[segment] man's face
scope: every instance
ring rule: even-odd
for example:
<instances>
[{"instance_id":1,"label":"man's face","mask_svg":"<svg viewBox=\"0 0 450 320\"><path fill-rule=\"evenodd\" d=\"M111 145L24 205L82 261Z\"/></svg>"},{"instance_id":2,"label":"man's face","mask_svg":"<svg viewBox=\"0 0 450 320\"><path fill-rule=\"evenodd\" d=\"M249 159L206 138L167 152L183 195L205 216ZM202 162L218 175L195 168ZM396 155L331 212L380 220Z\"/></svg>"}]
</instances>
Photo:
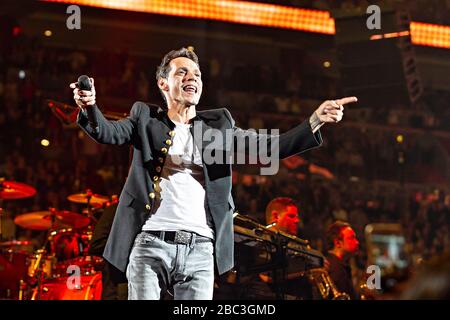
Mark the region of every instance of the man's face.
<instances>
[{"instance_id":1,"label":"man's face","mask_svg":"<svg viewBox=\"0 0 450 320\"><path fill-rule=\"evenodd\" d=\"M162 78L158 81L158 85L165 93L169 107L172 103L181 104L186 106L197 105L200 99L202 91L202 86L201 73L196 63L190 59L185 57L179 57L170 61L170 71L166 80Z\"/></svg>"},{"instance_id":2,"label":"man's face","mask_svg":"<svg viewBox=\"0 0 450 320\"><path fill-rule=\"evenodd\" d=\"M338 240L343 251L351 255L356 254L359 248L359 242L354 231L351 227L347 227L341 230L341 240Z\"/></svg>"},{"instance_id":3,"label":"man's face","mask_svg":"<svg viewBox=\"0 0 450 320\"><path fill-rule=\"evenodd\" d=\"M297 207L293 205L288 205L284 211L280 212L276 221L278 229L282 231L296 236L297 234L298 223L299 223L298 209Z\"/></svg>"}]
</instances>

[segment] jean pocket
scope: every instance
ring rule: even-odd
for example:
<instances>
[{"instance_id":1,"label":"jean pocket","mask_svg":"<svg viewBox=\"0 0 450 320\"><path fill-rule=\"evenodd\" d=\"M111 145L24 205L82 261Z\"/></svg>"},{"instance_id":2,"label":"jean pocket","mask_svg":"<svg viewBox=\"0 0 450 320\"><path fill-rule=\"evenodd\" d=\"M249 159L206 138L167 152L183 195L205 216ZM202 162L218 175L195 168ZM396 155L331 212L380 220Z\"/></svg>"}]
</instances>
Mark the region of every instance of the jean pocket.
<instances>
[{"instance_id":1,"label":"jean pocket","mask_svg":"<svg viewBox=\"0 0 450 320\"><path fill-rule=\"evenodd\" d=\"M201 242L203 243L199 243L195 244L194 249L197 252L202 255L207 256L212 256L214 251L214 248L212 242Z\"/></svg>"},{"instance_id":2,"label":"jean pocket","mask_svg":"<svg viewBox=\"0 0 450 320\"><path fill-rule=\"evenodd\" d=\"M138 234L135 240L135 246L147 246L153 243L157 238L157 236L147 233L143 233L145 232Z\"/></svg>"}]
</instances>

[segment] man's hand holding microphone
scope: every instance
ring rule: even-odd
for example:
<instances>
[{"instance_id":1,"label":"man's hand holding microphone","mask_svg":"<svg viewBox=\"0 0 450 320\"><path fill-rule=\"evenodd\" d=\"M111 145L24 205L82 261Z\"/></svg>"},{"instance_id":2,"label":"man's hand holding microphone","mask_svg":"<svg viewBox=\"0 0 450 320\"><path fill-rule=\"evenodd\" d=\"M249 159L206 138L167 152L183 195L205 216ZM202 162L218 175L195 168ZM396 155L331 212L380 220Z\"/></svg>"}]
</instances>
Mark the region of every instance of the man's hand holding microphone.
<instances>
[{"instance_id":1,"label":"man's hand holding microphone","mask_svg":"<svg viewBox=\"0 0 450 320\"><path fill-rule=\"evenodd\" d=\"M69 87L73 89L74 99L77 105L83 110L92 106L96 104L96 93L94 83L94 79L89 77L85 75L83 75L78 78L78 82L71 83Z\"/></svg>"}]
</instances>

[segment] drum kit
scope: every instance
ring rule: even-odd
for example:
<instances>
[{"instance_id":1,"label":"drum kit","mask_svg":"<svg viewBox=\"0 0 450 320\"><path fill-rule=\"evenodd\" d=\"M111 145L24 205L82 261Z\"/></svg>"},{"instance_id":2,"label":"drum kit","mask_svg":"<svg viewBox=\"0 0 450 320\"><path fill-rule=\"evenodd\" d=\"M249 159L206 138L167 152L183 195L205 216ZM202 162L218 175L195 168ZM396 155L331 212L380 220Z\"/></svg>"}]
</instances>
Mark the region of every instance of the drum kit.
<instances>
[{"instance_id":1,"label":"drum kit","mask_svg":"<svg viewBox=\"0 0 450 320\"><path fill-rule=\"evenodd\" d=\"M80 213L52 208L46 211L40 211L25 213L15 217L14 224L26 230L45 232L45 239L38 249L33 248L33 239L2 241L2 205L4 200L14 200L32 197L36 194L36 190L28 185L12 181L0 180L0 299L31 300L99 300L101 296L102 284L101 279L102 257L89 255L89 247L95 225L97 221L95 217L100 211L117 201L105 196L95 194L88 190L84 193L73 194L66 197L70 202L85 205L85 209Z\"/></svg>"}]
</instances>

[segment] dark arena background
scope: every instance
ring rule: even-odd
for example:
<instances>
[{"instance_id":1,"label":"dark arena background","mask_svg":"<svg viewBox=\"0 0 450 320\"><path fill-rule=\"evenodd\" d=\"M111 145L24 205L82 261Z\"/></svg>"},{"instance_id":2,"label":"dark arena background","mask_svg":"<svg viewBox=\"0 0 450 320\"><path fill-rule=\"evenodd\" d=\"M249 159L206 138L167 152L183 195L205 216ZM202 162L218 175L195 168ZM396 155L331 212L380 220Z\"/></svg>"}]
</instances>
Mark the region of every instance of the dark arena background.
<instances>
[{"instance_id":1,"label":"dark arena background","mask_svg":"<svg viewBox=\"0 0 450 320\"><path fill-rule=\"evenodd\" d=\"M198 54L203 82L203 92L197 111L227 107L240 128L289 130L309 117L323 101L356 95L358 102L346 105L342 122L325 125L320 129L323 139L322 147L281 160L276 175L260 175L260 165L233 165L232 182L235 267L230 272L215 276L213 300L394 300L450 299L450 76L450 1L359 1L260 0L254 1L210 0L46 1L1 1L0 6L0 223L0 300L127 300L127 278L101 257L131 161L130 145L114 146L95 143L76 123L79 110L69 85L85 74L95 79L97 102L107 120L127 118L134 101L164 104L155 79L156 69L166 52L183 47ZM330 240L330 227L338 221L355 234L356 248L334 267L330 251L345 250L345 235L338 233ZM287 232L272 215L276 211L280 219L284 209L293 214L294 232ZM268 205L284 197L286 206L275 210ZM173 300L173 291L162 292L162 300Z\"/></svg>"}]
</instances>

